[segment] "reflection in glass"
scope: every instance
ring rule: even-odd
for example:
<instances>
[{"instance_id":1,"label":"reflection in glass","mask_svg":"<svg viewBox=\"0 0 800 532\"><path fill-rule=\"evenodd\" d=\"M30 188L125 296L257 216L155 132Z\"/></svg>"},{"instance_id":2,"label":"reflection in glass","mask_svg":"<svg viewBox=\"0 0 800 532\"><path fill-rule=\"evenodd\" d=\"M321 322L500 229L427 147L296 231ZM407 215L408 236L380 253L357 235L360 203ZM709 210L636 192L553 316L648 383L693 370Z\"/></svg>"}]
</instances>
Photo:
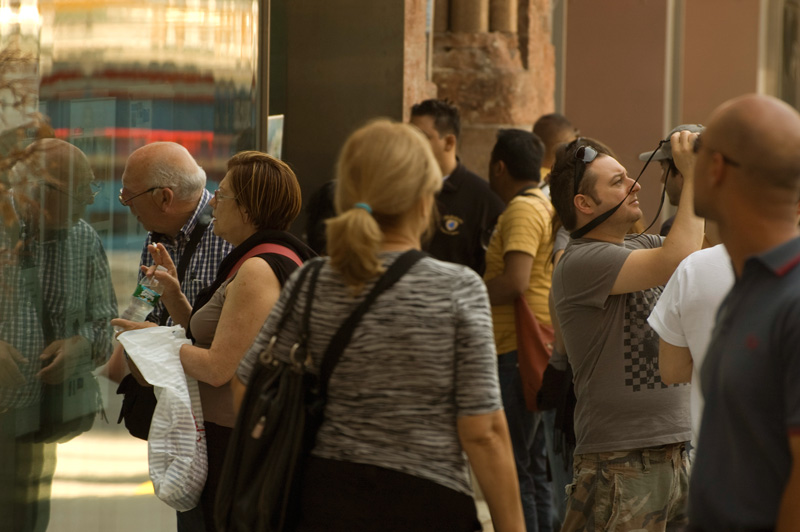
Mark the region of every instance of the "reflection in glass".
<instances>
[{"instance_id":1,"label":"reflection in glass","mask_svg":"<svg viewBox=\"0 0 800 532\"><path fill-rule=\"evenodd\" d=\"M101 2L62 0L0 0L0 189L0 463L0 518L13 515L14 530L109 530L174 529L174 513L152 497L147 475L146 446L115 424L119 408L115 386L96 369L108 359L112 340L108 322L135 287L139 256L146 233L117 199L126 158L137 148L157 140L181 143L207 172L211 191L224 175L226 161L237 151L255 148L258 17L258 0L152 0ZM99 391L111 424L91 415Z\"/></svg>"}]
</instances>

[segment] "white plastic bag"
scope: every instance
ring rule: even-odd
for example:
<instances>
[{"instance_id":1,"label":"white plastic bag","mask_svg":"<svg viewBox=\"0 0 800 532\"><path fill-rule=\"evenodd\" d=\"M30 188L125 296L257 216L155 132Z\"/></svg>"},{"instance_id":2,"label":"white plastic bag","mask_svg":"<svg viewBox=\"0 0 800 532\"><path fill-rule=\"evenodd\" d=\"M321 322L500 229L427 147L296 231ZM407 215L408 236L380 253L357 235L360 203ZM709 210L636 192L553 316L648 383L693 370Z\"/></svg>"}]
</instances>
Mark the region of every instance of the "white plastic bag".
<instances>
[{"instance_id":1,"label":"white plastic bag","mask_svg":"<svg viewBox=\"0 0 800 532\"><path fill-rule=\"evenodd\" d=\"M205 483L208 469L206 443L201 403L197 381L185 375L180 359L179 352L181 346L190 343L182 327L177 326L169 327L160 326L130 331L118 335L118 339L145 379L154 386L157 402L148 438L149 471L156 496L178 511L189 511L198 505Z\"/></svg>"}]
</instances>

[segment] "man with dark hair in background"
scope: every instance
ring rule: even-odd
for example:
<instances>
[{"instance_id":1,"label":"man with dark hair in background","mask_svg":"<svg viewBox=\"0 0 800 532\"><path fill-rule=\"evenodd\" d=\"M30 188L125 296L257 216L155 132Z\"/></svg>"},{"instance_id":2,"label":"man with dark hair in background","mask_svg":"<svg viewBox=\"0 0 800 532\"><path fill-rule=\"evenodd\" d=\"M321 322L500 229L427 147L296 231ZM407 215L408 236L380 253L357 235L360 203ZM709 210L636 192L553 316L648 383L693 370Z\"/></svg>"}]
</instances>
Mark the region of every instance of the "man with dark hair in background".
<instances>
[{"instance_id":1,"label":"man with dark hair in background","mask_svg":"<svg viewBox=\"0 0 800 532\"><path fill-rule=\"evenodd\" d=\"M670 204L675 207L679 205L682 187L683 187L683 176L676 166L672 157L671 142L666 142L653 154L652 150L640 154L638 158L642 161L648 161L652 154L652 161L659 162L662 170L661 181L664 185L666 190L666 194ZM676 127L669 133L668 137L677 132L684 131L689 131L695 133L701 133L704 126L697 124L684 124ZM662 224L659 233L662 236L667 236L676 216L673 215Z\"/></svg>"},{"instance_id":2,"label":"man with dark hair in background","mask_svg":"<svg viewBox=\"0 0 800 532\"><path fill-rule=\"evenodd\" d=\"M306 214L306 220L305 239L310 248L316 253L321 256L327 255L327 245L326 220L337 215L334 204L334 199L336 184L336 180L331 180L324 183L310 195L305 203L304 209Z\"/></svg>"},{"instance_id":3,"label":"man with dark hair in background","mask_svg":"<svg viewBox=\"0 0 800 532\"><path fill-rule=\"evenodd\" d=\"M487 250L485 279L491 303L501 391L514 453L527 530L543 532L552 530L552 498L550 484L547 480L547 460L544 435L539 414L527 410L518 363L518 350L515 320L515 299L524 297L540 325L546 327L551 325L548 301L552 270L550 258L552 253L552 204L539 188L541 159L544 151L543 143L531 132L513 129L499 130L490 161L489 182L492 189L508 206L501 214Z\"/></svg>"},{"instance_id":4,"label":"man with dark hair in background","mask_svg":"<svg viewBox=\"0 0 800 532\"><path fill-rule=\"evenodd\" d=\"M577 402L575 414L576 445L573 483L568 488L567 512L562 531L614 530L624 525L624 529L660 532L685 525L689 465L685 444L691 437L688 385L667 386L661 380L658 370L658 338L646 321L668 279L683 258L701 247L704 223L692 213L693 171L692 141L696 135L684 130L671 136L673 155L685 178L681 201L671 233L667 238L646 234L627 235L631 225L642 217L637 194L641 188L606 150L586 139L579 139L559 150L551 175L551 195L557 213L572 238L554 272L552 285L555 307L573 377Z\"/></svg>"},{"instance_id":5,"label":"man with dark hair in background","mask_svg":"<svg viewBox=\"0 0 800 532\"><path fill-rule=\"evenodd\" d=\"M490 189L486 181L464 167L457 158L457 145L460 132L460 116L457 108L447 101L430 99L412 106L410 123L418 127L429 140L435 157L444 177L443 187L437 197L437 205L439 212L439 222L434 235L424 248L435 258L468 266L482 276L485 269L485 250L495 223L503 208L503 203Z\"/></svg>"},{"instance_id":6,"label":"man with dark hair in background","mask_svg":"<svg viewBox=\"0 0 800 532\"><path fill-rule=\"evenodd\" d=\"M549 175L556 156L556 149L560 146L573 141L579 134L578 130L565 116L558 113L552 113L541 116L536 122L533 127L533 132L544 144L545 149L541 164L541 176L543 181L541 187L549 197Z\"/></svg>"}]
</instances>

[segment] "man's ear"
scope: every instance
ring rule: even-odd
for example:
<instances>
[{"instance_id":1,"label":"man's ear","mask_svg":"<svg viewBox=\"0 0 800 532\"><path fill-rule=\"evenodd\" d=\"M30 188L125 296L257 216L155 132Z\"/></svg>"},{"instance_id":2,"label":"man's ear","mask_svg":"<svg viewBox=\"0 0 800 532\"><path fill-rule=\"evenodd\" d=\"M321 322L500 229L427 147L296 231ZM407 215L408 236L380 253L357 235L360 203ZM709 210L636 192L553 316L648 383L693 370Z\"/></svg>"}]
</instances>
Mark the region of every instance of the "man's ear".
<instances>
[{"instance_id":1,"label":"man's ear","mask_svg":"<svg viewBox=\"0 0 800 532\"><path fill-rule=\"evenodd\" d=\"M164 212L172 205L175 200L175 195L172 189L167 187L159 188L159 195L157 196L159 203L160 209Z\"/></svg>"},{"instance_id":2,"label":"man's ear","mask_svg":"<svg viewBox=\"0 0 800 532\"><path fill-rule=\"evenodd\" d=\"M594 207L596 206L593 200L588 196L583 194L579 194L575 196L573 200L576 211L589 215L594 214Z\"/></svg>"},{"instance_id":3,"label":"man's ear","mask_svg":"<svg viewBox=\"0 0 800 532\"><path fill-rule=\"evenodd\" d=\"M503 160L499 159L491 164L491 168L492 167L494 171L494 175L499 176L507 174L507 167Z\"/></svg>"},{"instance_id":4,"label":"man's ear","mask_svg":"<svg viewBox=\"0 0 800 532\"><path fill-rule=\"evenodd\" d=\"M450 151L456 149L457 141L455 134L451 133L445 135L444 140L445 144L444 147L445 151Z\"/></svg>"},{"instance_id":5,"label":"man's ear","mask_svg":"<svg viewBox=\"0 0 800 532\"><path fill-rule=\"evenodd\" d=\"M727 178L728 165L724 159L724 157L720 152L715 152L712 154L711 165L709 175L709 183L712 189L721 186Z\"/></svg>"}]
</instances>

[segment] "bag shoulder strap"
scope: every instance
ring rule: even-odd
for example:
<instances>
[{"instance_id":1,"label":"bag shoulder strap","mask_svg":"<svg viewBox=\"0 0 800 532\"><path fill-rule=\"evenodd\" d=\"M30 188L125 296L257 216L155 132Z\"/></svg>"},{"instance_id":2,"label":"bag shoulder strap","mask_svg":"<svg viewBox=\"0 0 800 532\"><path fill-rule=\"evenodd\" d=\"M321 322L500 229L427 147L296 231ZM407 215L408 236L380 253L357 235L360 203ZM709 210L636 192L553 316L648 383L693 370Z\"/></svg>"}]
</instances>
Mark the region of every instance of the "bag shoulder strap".
<instances>
[{"instance_id":1,"label":"bag shoulder strap","mask_svg":"<svg viewBox=\"0 0 800 532\"><path fill-rule=\"evenodd\" d=\"M541 196L537 194L530 192L532 190L540 190L540 187L536 186L530 186L532 187L527 187L518 192L514 197L519 197L517 196L526 197L530 197L535 198L545 203L545 207L548 212L552 215L553 211L552 203Z\"/></svg>"},{"instance_id":2,"label":"bag shoulder strap","mask_svg":"<svg viewBox=\"0 0 800 532\"><path fill-rule=\"evenodd\" d=\"M228 279L235 275L238 270L246 260L259 255L269 253L283 256L293 261L299 267L303 265L303 262L296 253L287 247L278 244L264 243L254 247L249 251L235 264L226 277Z\"/></svg>"},{"instance_id":3,"label":"bag shoulder strap","mask_svg":"<svg viewBox=\"0 0 800 532\"><path fill-rule=\"evenodd\" d=\"M182 285L187 267L193 255L209 224L198 221L193 229L188 242L182 253L179 263L176 270L178 278L179 285ZM159 325L165 325L170 316L165 304L159 320Z\"/></svg>"},{"instance_id":4,"label":"bag shoulder strap","mask_svg":"<svg viewBox=\"0 0 800 532\"><path fill-rule=\"evenodd\" d=\"M364 300L347 319L337 331L331 340L323 356L320 370L319 395L324 398L327 394L328 382L345 348L349 343L356 327L368 309L380 294L387 290L397 282L410 268L428 254L418 250L409 250L398 257L395 261L379 279Z\"/></svg>"},{"instance_id":5,"label":"bag shoulder strap","mask_svg":"<svg viewBox=\"0 0 800 532\"><path fill-rule=\"evenodd\" d=\"M541 188L538 186L529 186L522 189L515 194L514 197L519 196L532 197L536 197L540 199L542 198L537 195L532 193L529 191L535 190Z\"/></svg>"},{"instance_id":6,"label":"bag shoulder strap","mask_svg":"<svg viewBox=\"0 0 800 532\"><path fill-rule=\"evenodd\" d=\"M303 268L301 268L296 281L287 299L277 326L275 335L279 334L295 306L301 289L306 277L313 271L314 272L313 281L313 285L315 285L320 270L324 263L324 259L316 258L307 262ZM310 304L313 293L311 290L314 286L310 286L303 322L307 320L305 314L310 312ZM301 327L307 328L307 324L302 322Z\"/></svg>"},{"instance_id":7,"label":"bag shoulder strap","mask_svg":"<svg viewBox=\"0 0 800 532\"><path fill-rule=\"evenodd\" d=\"M185 272L192 257L209 224L207 223L202 223L198 221L195 226L190 236L190 238L183 252L177 268L177 272L179 283L182 283L185 275Z\"/></svg>"}]
</instances>

